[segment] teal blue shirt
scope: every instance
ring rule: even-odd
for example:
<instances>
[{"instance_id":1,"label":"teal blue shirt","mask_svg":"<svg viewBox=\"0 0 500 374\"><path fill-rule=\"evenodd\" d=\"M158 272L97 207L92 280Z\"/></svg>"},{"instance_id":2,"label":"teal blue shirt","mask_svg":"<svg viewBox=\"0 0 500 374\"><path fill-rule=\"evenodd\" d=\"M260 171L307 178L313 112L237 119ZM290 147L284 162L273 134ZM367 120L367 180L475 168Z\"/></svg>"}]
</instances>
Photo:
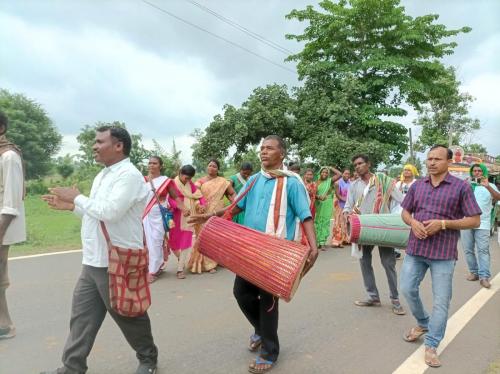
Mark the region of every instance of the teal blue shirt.
<instances>
[{"instance_id":1,"label":"teal blue shirt","mask_svg":"<svg viewBox=\"0 0 500 374\"><path fill-rule=\"evenodd\" d=\"M276 178L268 179L259 173L250 177L245 185L239 193L243 193L248 185L256 178L258 178L251 190L237 205L246 212L243 225L262 232L266 232L266 224L272 195L276 181ZM301 222L312 216L309 206L307 192L298 179L294 177L288 177L287 182L287 209L286 224L287 232L286 237L289 241L294 239L296 220L297 216Z\"/></svg>"},{"instance_id":2,"label":"teal blue shirt","mask_svg":"<svg viewBox=\"0 0 500 374\"><path fill-rule=\"evenodd\" d=\"M493 202L492 197L490 193L484 186L478 185L474 190L474 194L476 201L480 208L482 212L480 217L481 223L479 229L490 230L491 226L491 211L493 207ZM490 185L494 190L498 192L498 190L495 185L490 183Z\"/></svg>"}]
</instances>

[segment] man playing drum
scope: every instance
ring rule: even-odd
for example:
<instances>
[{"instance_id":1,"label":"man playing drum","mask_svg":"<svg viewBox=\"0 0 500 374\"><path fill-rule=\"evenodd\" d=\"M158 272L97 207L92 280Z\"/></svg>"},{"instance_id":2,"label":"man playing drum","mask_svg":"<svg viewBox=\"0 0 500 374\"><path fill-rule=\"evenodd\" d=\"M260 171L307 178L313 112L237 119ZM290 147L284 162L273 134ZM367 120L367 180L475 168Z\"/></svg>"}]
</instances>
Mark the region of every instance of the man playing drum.
<instances>
[{"instance_id":1,"label":"man playing drum","mask_svg":"<svg viewBox=\"0 0 500 374\"><path fill-rule=\"evenodd\" d=\"M299 220L303 225L303 231L311 249L306 265L305 272L311 268L318 255L313 222L306 188L297 174L283 170L283 162L286 152L286 148L283 139L275 135L270 135L263 140L260 156L262 168L261 172L249 178L241 193L247 193L232 210L232 216L245 210L245 216L243 225L270 235L289 240L294 240L298 238L300 230ZM236 276L233 292L240 308L255 330L250 338L249 349L258 353L257 358L250 363L248 370L252 373L265 373L273 368L279 355L278 322L278 300L272 295L240 277ZM213 215L222 216L225 210L221 210L214 213L190 218L192 222L204 222ZM246 189L253 182L251 190ZM277 226L275 217L279 217Z\"/></svg>"}]
</instances>

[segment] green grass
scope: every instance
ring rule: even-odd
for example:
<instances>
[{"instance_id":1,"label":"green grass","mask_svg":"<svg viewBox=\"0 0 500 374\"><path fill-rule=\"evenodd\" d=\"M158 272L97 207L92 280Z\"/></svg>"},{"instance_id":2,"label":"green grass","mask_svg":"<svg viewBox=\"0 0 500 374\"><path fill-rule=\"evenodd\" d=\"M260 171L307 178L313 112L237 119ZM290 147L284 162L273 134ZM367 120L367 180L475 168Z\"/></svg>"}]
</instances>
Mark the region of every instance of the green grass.
<instances>
[{"instance_id":1,"label":"green grass","mask_svg":"<svg viewBox=\"0 0 500 374\"><path fill-rule=\"evenodd\" d=\"M487 370L486 370L485 374L500 374L500 357L499 359L491 363Z\"/></svg>"},{"instance_id":2,"label":"green grass","mask_svg":"<svg viewBox=\"0 0 500 374\"><path fill-rule=\"evenodd\" d=\"M28 195L25 200L25 205L27 229L27 241L23 243L17 244L11 247L9 253L10 257L25 255L75 249L81 248L80 232L81 222L80 218L70 212L56 211L48 208L46 203L41 200L40 196L32 195Z\"/></svg>"},{"instance_id":3,"label":"green grass","mask_svg":"<svg viewBox=\"0 0 500 374\"><path fill-rule=\"evenodd\" d=\"M28 195L25 200L25 206L27 229L27 241L10 247L9 257L76 249L81 248L80 230L81 226L81 219L70 212L56 211L48 208L46 203L42 201L39 195ZM234 174L235 170L227 170L224 176L227 177ZM57 181L51 180L46 184L51 185L55 185ZM82 191L89 190L84 186Z\"/></svg>"}]
</instances>

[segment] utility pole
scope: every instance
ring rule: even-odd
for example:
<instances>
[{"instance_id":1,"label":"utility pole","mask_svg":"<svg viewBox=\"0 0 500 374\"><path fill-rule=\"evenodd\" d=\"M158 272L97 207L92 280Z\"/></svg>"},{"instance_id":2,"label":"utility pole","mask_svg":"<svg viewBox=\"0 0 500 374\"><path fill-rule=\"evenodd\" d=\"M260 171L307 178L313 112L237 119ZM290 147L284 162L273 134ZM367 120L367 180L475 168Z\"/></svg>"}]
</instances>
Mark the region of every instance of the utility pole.
<instances>
[{"instance_id":1,"label":"utility pole","mask_svg":"<svg viewBox=\"0 0 500 374\"><path fill-rule=\"evenodd\" d=\"M451 148L453 141L453 137L452 126L450 123L449 130L449 140L448 147Z\"/></svg>"},{"instance_id":2,"label":"utility pole","mask_svg":"<svg viewBox=\"0 0 500 374\"><path fill-rule=\"evenodd\" d=\"M413 150L412 130L411 127L408 129L409 133L409 139L410 155L411 163L414 164L415 164L415 162Z\"/></svg>"}]
</instances>

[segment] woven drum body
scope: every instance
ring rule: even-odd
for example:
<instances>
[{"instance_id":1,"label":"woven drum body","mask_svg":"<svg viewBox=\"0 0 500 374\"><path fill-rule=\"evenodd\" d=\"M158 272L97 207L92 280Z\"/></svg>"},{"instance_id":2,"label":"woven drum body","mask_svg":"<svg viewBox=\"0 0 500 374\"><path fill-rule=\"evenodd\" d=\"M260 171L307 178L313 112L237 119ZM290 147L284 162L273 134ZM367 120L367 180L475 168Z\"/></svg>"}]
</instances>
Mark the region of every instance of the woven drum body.
<instances>
[{"instance_id":1,"label":"woven drum body","mask_svg":"<svg viewBox=\"0 0 500 374\"><path fill-rule=\"evenodd\" d=\"M199 246L200 252L256 286L288 302L291 300L300 282L301 276L309 251L307 247L295 242L277 238L218 217L212 217L207 222L199 235Z\"/></svg>"},{"instance_id":2,"label":"woven drum body","mask_svg":"<svg viewBox=\"0 0 500 374\"><path fill-rule=\"evenodd\" d=\"M349 218L347 229L351 243L356 243L362 245L372 245L403 248L406 248L410 233L410 227L404 223L400 214L373 214L357 215L353 214Z\"/></svg>"}]
</instances>

